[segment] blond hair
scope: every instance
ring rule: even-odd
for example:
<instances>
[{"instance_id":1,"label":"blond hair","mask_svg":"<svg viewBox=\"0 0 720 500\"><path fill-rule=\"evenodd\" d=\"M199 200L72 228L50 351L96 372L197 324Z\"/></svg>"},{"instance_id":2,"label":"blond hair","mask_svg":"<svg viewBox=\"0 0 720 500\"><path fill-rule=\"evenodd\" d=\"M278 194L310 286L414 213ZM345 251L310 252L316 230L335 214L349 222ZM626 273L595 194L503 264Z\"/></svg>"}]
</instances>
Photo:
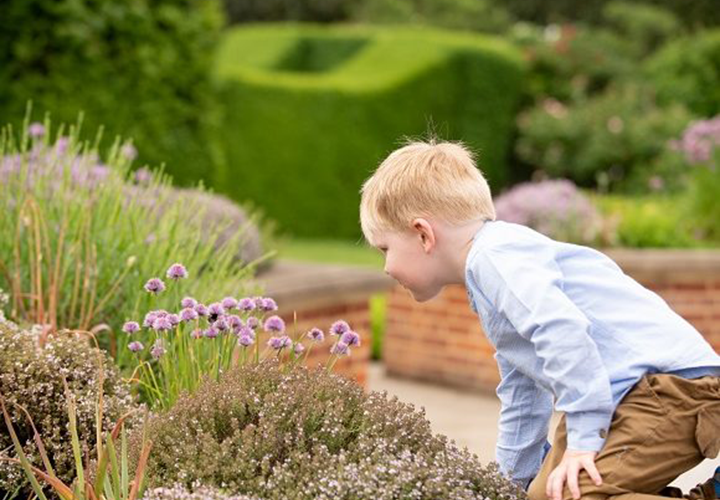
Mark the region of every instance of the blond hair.
<instances>
[{"instance_id":1,"label":"blond hair","mask_svg":"<svg viewBox=\"0 0 720 500\"><path fill-rule=\"evenodd\" d=\"M382 162L375 172L363 185L361 191L360 217L362 229L366 239L372 244L374 237L379 232L388 230L402 232L410 229L411 221L417 217L438 217L451 224L460 224L476 220L495 220L495 212L488 183L476 165L472 153L460 143L430 141L426 142L412 142L393 152Z\"/></svg>"}]
</instances>

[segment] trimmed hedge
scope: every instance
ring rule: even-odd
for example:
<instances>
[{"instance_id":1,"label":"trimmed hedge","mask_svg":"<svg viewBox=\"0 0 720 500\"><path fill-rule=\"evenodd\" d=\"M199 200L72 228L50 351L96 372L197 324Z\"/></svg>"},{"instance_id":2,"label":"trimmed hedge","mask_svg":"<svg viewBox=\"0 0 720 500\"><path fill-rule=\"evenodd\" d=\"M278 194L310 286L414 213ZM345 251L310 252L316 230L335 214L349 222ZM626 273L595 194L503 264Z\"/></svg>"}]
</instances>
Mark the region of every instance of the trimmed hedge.
<instances>
[{"instance_id":1,"label":"trimmed hedge","mask_svg":"<svg viewBox=\"0 0 720 500\"><path fill-rule=\"evenodd\" d=\"M132 138L139 152L139 162L153 164L167 163L167 171L182 184L191 184L208 175L213 164L220 161L221 154L212 132L216 111L215 95L209 83L212 58L223 23L220 0L134 0L130 2L110 0L1 0L0 5L0 114L2 121L20 125L25 115L26 102L32 99L34 106L33 119L41 120L45 112L50 112L54 122L75 123L80 111L84 111L84 129L92 134L103 124L107 144L118 135Z\"/></svg>"},{"instance_id":2,"label":"trimmed hedge","mask_svg":"<svg viewBox=\"0 0 720 500\"><path fill-rule=\"evenodd\" d=\"M221 44L215 69L224 101L224 125L220 136L227 149L227 166L218 170L216 188L236 199L250 198L265 207L267 215L279 222L281 228L300 236L328 236L343 238L360 236L358 213L360 185L404 136L419 137L431 130L446 139L462 140L479 153L479 164L495 190L506 184L507 175L505 162L524 70L520 54L500 40L474 35L457 35L442 31L414 28L324 27L304 25L266 25L232 29Z\"/></svg>"}]
</instances>

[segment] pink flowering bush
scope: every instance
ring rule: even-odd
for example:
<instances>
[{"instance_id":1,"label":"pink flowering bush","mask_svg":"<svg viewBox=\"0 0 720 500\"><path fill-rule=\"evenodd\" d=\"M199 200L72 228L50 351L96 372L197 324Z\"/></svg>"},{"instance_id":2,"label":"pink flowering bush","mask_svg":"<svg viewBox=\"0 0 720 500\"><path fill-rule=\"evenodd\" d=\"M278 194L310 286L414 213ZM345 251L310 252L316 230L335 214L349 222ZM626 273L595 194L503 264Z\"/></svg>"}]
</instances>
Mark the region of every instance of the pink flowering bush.
<instances>
[{"instance_id":1,"label":"pink flowering bush","mask_svg":"<svg viewBox=\"0 0 720 500\"><path fill-rule=\"evenodd\" d=\"M207 379L193 395L182 396L169 411L150 419L147 431L155 443L147 465L148 489L175 484L175 490L191 491L200 484L207 488L222 489L231 499L239 495L270 500L398 499L509 500L526 498L521 489L501 476L494 464L485 466L466 450L461 450L442 436L434 436L424 413L383 393L366 393L354 382L321 369L312 370L302 367L286 372L275 359L232 369L217 381ZM132 455L139 456L140 434L131 438ZM177 498L196 499L189 492ZM159 499L176 498L152 493Z\"/></svg>"},{"instance_id":2,"label":"pink flowering bush","mask_svg":"<svg viewBox=\"0 0 720 500\"><path fill-rule=\"evenodd\" d=\"M602 228L602 218L589 199L569 180L548 180L535 183L522 183L505 192L494 201L498 219L528 226L554 239L569 242L585 244L595 244L600 240Z\"/></svg>"},{"instance_id":3,"label":"pink flowering bush","mask_svg":"<svg viewBox=\"0 0 720 500\"><path fill-rule=\"evenodd\" d=\"M690 124L679 139L671 143L671 147L682 155L691 173L690 192L688 197L690 208L689 223L697 228L699 237L716 241L720 241L720 114L711 119L697 121Z\"/></svg>"}]
</instances>

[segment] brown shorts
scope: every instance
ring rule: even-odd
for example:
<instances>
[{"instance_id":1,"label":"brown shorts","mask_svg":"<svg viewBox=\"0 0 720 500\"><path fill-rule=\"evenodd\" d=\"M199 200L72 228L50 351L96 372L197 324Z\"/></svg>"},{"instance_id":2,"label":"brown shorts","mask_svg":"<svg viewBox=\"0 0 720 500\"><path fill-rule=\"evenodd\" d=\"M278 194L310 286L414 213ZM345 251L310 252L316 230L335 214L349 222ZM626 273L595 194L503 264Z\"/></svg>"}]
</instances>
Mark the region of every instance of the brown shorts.
<instances>
[{"instance_id":1,"label":"brown shorts","mask_svg":"<svg viewBox=\"0 0 720 500\"><path fill-rule=\"evenodd\" d=\"M691 469L707 458L716 458L720 450L720 377L706 377L691 379L665 374L644 376L624 398L615 411L605 444L596 459L595 464L603 480L602 486L596 486L585 471L580 471L579 482L582 498L604 499L610 496L627 495L638 499L649 496L657 498L659 491L683 473ZM567 445L565 419L564 415L558 425L552 447L528 491L530 500L546 500L545 489L548 475L560 464ZM571 499L572 495L566 485L563 499Z\"/></svg>"}]
</instances>

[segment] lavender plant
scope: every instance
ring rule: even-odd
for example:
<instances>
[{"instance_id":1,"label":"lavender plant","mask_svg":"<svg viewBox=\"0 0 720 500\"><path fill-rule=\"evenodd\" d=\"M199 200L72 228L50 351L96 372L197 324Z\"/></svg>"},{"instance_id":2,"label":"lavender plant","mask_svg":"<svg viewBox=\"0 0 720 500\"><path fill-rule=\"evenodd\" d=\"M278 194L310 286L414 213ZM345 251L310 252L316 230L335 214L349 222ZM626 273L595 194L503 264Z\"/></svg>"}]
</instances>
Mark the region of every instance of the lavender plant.
<instances>
[{"instance_id":1,"label":"lavender plant","mask_svg":"<svg viewBox=\"0 0 720 500\"><path fill-rule=\"evenodd\" d=\"M130 339L126 349L135 355L138 362L134 377L139 383L146 400L154 406L166 409L170 408L183 391L193 393L204 377L208 376L215 380L233 366L255 363L270 356L282 360L287 370L307 361L313 345L325 341L324 332L318 328L291 337L286 330L286 324L281 317L272 313L278 310L277 302L267 297L247 297L239 299L229 296L207 305L189 296L182 297L182 285L189 276L187 268L178 262L168 268L165 274L167 283L158 277L149 279L144 286L145 293L155 299L167 294L174 296L175 312L159 309L148 311L141 321L127 321L122 328ZM339 320L330 327L329 332L336 339L331 348L331 355L325 367L330 371L339 358L350 354L351 347L360 345L360 337L345 321ZM271 335L262 353L258 336L259 330ZM144 340L133 340L144 333Z\"/></svg>"},{"instance_id":2,"label":"lavender plant","mask_svg":"<svg viewBox=\"0 0 720 500\"><path fill-rule=\"evenodd\" d=\"M317 500L371 498L380 500L401 499L516 499L525 497L521 489L503 477L494 463L486 467L466 450L461 450L442 436L433 435L424 413L383 393L365 394L361 387L349 380L320 369L313 370L303 367L285 372L276 360L236 367L216 381L207 379L195 394L182 397L168 412L153 417L148 423L147 433L153 437L154 445L147 467L148 489L174 484L190 493L199 484L222 490L226 495L243 495L263 499ZM131 455L140 456L140 435L131 436ZM177 498L198 498L188 495Z\"/></svg>"},{"instance_id":3,"label":"lavender plant","mask_svg":"<svg viewBox=\"0 0 720 500\"><path fill-rule=\"evenodd\" d=\"M601 216L587 197L583 195L570 180L547 180L541 182L519 184L497 198L495 204L498 219L528 226L550 237L563 241L586 244L597 244L602 235L603 226Z\"/></svg>"},{"instance_id":4,"label":"lavender plant","mask_svg":"<svg viewBox=\"0 0 720 500\"><path fill-rule=\"evenodd\" d=\"M62 327L99 332L109 330L111 335L99 335L99 341L116 355L121 367L133 362L125 349L115 352L114 339L122 324L147 306L147 299L135 292L143 285L143 278L160 264L167 263L171 254L198 271L188 291L200 295L242 290L250 268L233 258L243 236L242 228L229 237L220 223L210 231L204 225L204 208L198 197L179 197L172 194L170 179L161 172L151 172L145 168L132 172L131 168L136 152L132 144L116 142L104 157L94 145L78 141L79 126L58 130L54 137L47 122L28 124L23 134L18 138L10 128L3 129L0 135L0 207L0 287L10 292L9 317L25 322L42 325L48 332ZM170 308L170 297L155 300L159 307Z\"/></svg>"},{"instance_id":5,"label":"lavender plant","mask_svg":"<svg viewBox=\"0 0 720 500\"><path fill-rule=\"evenodd\" d=\"M697 121L690 124L683 133L680 139L671 142L671 147L682 154L687 165L691 167L690 191L688 196L690 216L688 220L697 228L698 236L702 239L720 241L720 114L711 119Z\"/></svg>"}]
</instances>

